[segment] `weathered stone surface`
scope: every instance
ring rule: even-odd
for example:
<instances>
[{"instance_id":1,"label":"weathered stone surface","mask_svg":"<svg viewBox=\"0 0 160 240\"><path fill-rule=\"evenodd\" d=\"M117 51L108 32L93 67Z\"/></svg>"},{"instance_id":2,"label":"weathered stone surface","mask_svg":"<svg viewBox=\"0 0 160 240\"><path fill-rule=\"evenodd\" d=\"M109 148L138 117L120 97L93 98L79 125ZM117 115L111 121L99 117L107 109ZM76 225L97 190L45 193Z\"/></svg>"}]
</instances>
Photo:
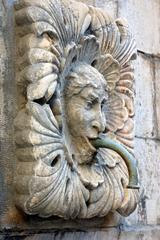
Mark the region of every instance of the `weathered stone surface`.
<instances>
[{"instance_id":1,"label":"weathered stone surface","mask_svg":"<svg viewBox=\"0 0 160 240\"><path fill-rule=\"evenodd\" d=\"M88 240L92 239L97 240L105 240L107 235L107 240L111 240L119 238L118 237L118 231L115 229L111 229L113 230L100 231L92 232L78 232L78 231L74 233L74 232L61 232L54 234L48 234L36 235L30 236L25 238L25 240L44 240L42 239L49 240L53 239L58 240L76 240L74 239L81 240Z\"/></svg>"},{"instance_id":2,"label":"weathered stone surface","mask_svg":"<svg viewBox=\"0 0 160 240\"><path fill-rule=\"evenodd\" d=\"M52 239L57 240L85 240L106 240L106 236L108 240L118 239L118 230L116 229L108 229L110 230L102 231L104 230L100 231L82 232L78 232L80 231L74 232L60 232L44 234L31 234L27 236L28 235L22 237L23 240L54 240ZM21 239L21 237L19 235L15 235L10 238L6 236L4 236L0 237L0 240L13 239L11 240Z\"/></svg>"},{"instance_id":3,"label":"weathered stone surface","mask_svg":"<svg viewBox=\"0 0 160 240\"><path fill-rule=\"evenodd\" d=\"M149 227L151 226L147 226L145 227L131 227L133 228L126 230L128 229L126 229L119 234L119 236L118 240L159 240L160 238L160 228L159 226L155 227L153 226Z\"/></svg>"},{"instance_id":4,"label":"weathered stone surface","mask_svg":"<svg viewBox=\"0 0 160 240\"><path fill-rule=\"evenodd\" d=\"M87 232L79 231L60 231L49 233L29 233L18 234L14 233L10 234L0 235L0 240L15 240L19 239L28 240L58 240L88 240L136 240L159 240L160 232L160 227L158 226L144 226L135 228L135 226L131 228L118 229L114 228L110 229L104 229L100 231L85 231Z\"/></svg>"},{"instance_id":5,"label":"weathered stone surface","mask_svg":"<svg viewBox=\"0 0 160 240\"><path fill-rule=\"evenodd\" d=\"M133 119L134 111L133 103L134 95L133 82L134 74L131 64L136 55L135 41L129 31L127 22L121 19L115 20L110 17L109 13L104 13L100 8L96 8L71 0L69 8L66 0L60 2L54 1L40 1L36 0L27 3L23 0L15 5L17 64L16 72L17 80L18 98L18 113L15 120L16 169L15 174L15 184L16 206L29 215L37 215L45 218L53 216L58 216L65 219L87 219L95 217L104 217L111 211L117 211L123 216L127 216L136 209L138 198L138 179L133 157L128 151L133 151L134 133L133 135L134 123ZM133 178L129 177L134 170Z\"/></svg>"},{"instance_id":6,"label":"weathered stone surface","mask_svg":"<svg viewBox=\"0 0 160 240\"><path fill-rule=\"evenodd\" d=\"M147 137L151 138L155 137L155 129L154 122L155 124L154 103L154 94L155 96L154 89L154 72L153 67L154 67L153 63L152 58L146 57L145 55L139 54L135 66L135 74L136 90L135 88L136 94L136 100L135 105L136 103L135 122L135 132L136 136L145 138Z\"/></svg>"},{"instance_id":7,"label":"weathered stone surface","mask_svg":"<svg viewBox=\"0 0 160 240\"><path fill-rule=\"evenodd\" d=\"M160 183L160 174L159 176L160 163L159 159L160 153L160 142L155 140L148 140L136 138L135 145L135 151L136 157L138 160L138 165L140 180L141 190L140 188L141 194L140 202L136 211L136 212L124 220L124 224L130 225L130 226L138 224L158 224L160 213L159 202L160 196L160 192L156 189L159 189Z\"/></svg>"},{"instance_id":8,"label":"weathered stone surface","mask_svg":"<svg viewBox=\"0 0 160 240\"><path fill-rule=\"evenodd\" d=\"M146 138L160 138L160 133L159 90L160 86L159 77L160 62L158 58L155 59L146 57L138 56L138 69L136 75L136 79L138 90L137 94L136 129L136 133L139 137L144 139L137 139L135 149L137 157L139 159L141 181L144 187L144 191L142 194L142 198L137 211L125 220L124 224L132 225L134 227L129 230L122 230L120 235L118 230L109 229L107 232L105 231L86 233L77 232L61 233L58 231L54 234L35 234L28 236L30 233L21 233L21 236L11 233L11 237L8 229L5 235L0 235L0 240L13 239L33 239L57 239L74 239L89 239L88 236L92 239L123 240L160 240L160 232L156 224L160 224L160 205L159 188L160 184L159 175L159 155L160 157L159 141L150 140ZM13 194L8 194L12 188L12 170L14 166L13 124L15 100L14 85L12 70L12 58L10 55L11 49L13 49L13 41L10 35L12 32L12 25L13 21L9 21L12 11L6 11L8 7L8 3L12 4L13 0L7 1L0 1L0 35L1 69L0 78L1 82L0 89L1 126L1 140L0 183L0 211L5 221L9 215L10 224L6 227L18 227L23 230L27 224L20 218L16 218L14 214L10 209ZM160 19L158 14L159 4L158 0L153 1L149 0L141 1L123 0L119 1L119 11L118 16L125 16L132 26L132 30L136 35L138 48L143 51L157 54L160 48L158 43L159 39L158 21ZM101 6L107 10L108 6L114 6L115 1L102 1L104 0L91 1L87 0L88 4L93 4L97 6ZM36 219L37 223L36 227L37 231L42 228L48 232L48 228L53 227L51 222L42 222ZM141 224L145 224L144 228L140 230L138 227ZM33 222L30 220L30 226L26 227L33 227ZM144 97L140 91L147 92ZM154 224L154 226L146 227L147 224ZM113 15L117 14L115 9ZM154 91L154 85L156 90L156 95ZM95 221L94 226L98 225ZM99 227L105 226L100 224ZM84 224L88 227L88 223Z\"/></svg>"},{"instance_id":9,"label":"weathered stone surface","mask_svg":"<svg viewBox=\"0 0 160 240\"><path fill-rule=\"evenodd\" d=\"M159 32L160 21L159 14L160 16L159 0L145 0L141 1L137 0L126 0L128 1L123 0L119 0L118 3L118 16L124 17L129 20L129 25L130 25L136 39L138 49L147 53L151 53L156 54L160 53L160 30Z\"/></svg>"},{"instance_id":10,"label":"weathered stone surface","mask_svg":"<svg viewBox=\"0 0 160 240\"><path fill-rule=\"evenodd\" d=\"M93 4L97 7L101 8L105 11L110 13L110 14L114 19L117 18L118 5L118 1L116 0L104 0L98 1L100 0L95 0L95 4Z\"/></svg>"},{"instance_id":11,"label":"weathered stone surface","mask_svg":"<svg viewBox=\"0 0 160 240\"><path fill-rule=\"evenodd\" d=\"M84 4L95 6L95 0L82 0L81 2L86 3ZM79 0L75 0L78 2L79 2Z\"/></svg>"},{"instance_id":12,"label":"weathered stone surface","mask_svg":"<svg viewBox=\"0 0 160 240\"><path fill-rule=\"evenodd\" d=\"M12 201L13 191L12 193L13 175L14 163L15 157L13 149L14 149L13 132L13 120L15 116L15 108L16 104L15 91L15 83L13 69L13 53L14 49L13 32L13 11L11 6L8 2L4 1L0 1L0 216L1 214L0 220L6 212L8 208Z\"/></svg>"},{"instance_id":13,"label":"weathered stone surface","mask_svg":"<svg viewBox=\"0 0 160 240\"><path fill-rule=\"evenodd\" d=\"M154 84L155 88L154 99L154 105L156 121L155 122L156 136L159 140L160 138L160 58L155 58L154 61L155 61L154 70L155 77Z\"/></svg>"},{"instance_id":14,"label":"weathered stone surface","mask_svg":"<svg viewBox=\"0 0 160 240\"><path fill-rule=\"evenodd\" d=\"M128 217L124 219L123 220L123 224L129 226L141 224L145 225L146 224L155 224L155 225L159 223L160 210L159 205L160 194L157 190L160 183L159 170L160 164L159 160L160 148L160 144L158 141L154 140L148 140L137 138L136 137L135 146L135 150L136 158L140 160L138 162L139 168L140 182L141 186L140 193L141 191L141 196L140 201L137 208L135 212Z\"/></svg>"},{"instance_id":15,"label":"weathered stone surface","mask_svg":"<svg viewBox=\"0 0 160 240\"><path fill-rule=\"evenodd\" d=\"M102 1L98 0L81 0L81 2L84 2L86 4L101 8L105 11L110 13L110 14L115 20L117 17L118 4L117 0L100 0ZM78 1L80 0L75 0Z\"/></svg>"}]
</instances>

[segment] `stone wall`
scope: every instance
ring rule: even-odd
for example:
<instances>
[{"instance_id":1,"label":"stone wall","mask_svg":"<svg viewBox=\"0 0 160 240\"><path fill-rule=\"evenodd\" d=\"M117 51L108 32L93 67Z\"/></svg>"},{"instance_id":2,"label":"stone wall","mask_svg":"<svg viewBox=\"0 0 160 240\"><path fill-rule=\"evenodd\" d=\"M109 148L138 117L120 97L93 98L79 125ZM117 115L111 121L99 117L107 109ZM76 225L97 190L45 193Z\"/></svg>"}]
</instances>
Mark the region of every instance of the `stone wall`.
<instances>
[{"instance_id":1,"label":"stone wall","mask_svg":"<svg viewBox=\"0 0 160 240\"><path fill-rule=\"evenodd\" d=\"M0 195L0 215L2 212L1 225L1 232L0 239L69 239L95 239L130 240L134 239L149 240L151 239L156 240L160 240L160 193L159 189L160 183L160 176L159 172L160 166L160 110L159 106L160 102L160 31L160 0L95 0L83 0L83 2L99 7L101 7L105 10L110 12L113 17L125 17L128 21L132 31L136 38L138 50L138 58L135 67L136 95L136 113L135 117L136 123L135 133L136 137L135 149L136 157L139 161L139 169L141 189L141 199L137 209L132 215L127 218L123 219L122 224L117 228L104 228L100 230L95 228L91 230L79 231L59 231L55 232L44 229L43 233L33 231L23 232L13 232L11 228L2 225L6 220L5 212L12 206L12 192L13 172L8 169L14 169L14 160L13 127L13 121L16 111L15 92L14 69L14 47L13 12L12 8L13 4L13 0L0 0L0 95L0 104L1 112L0 123L1 127L0 136L1 141L0 168L0 188L2 191ZM14 213L10 212L10 219L15 218ZM20 222L20 219L15 220Z\"/></svg>"}]
</instances>

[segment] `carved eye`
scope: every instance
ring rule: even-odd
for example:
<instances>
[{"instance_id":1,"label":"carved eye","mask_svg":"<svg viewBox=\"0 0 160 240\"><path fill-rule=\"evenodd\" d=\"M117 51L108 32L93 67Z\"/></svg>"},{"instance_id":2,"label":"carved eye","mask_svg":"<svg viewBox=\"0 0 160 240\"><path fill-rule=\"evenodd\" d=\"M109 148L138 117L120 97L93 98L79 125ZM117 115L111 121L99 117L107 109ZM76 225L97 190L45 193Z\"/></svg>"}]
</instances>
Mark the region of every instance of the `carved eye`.
<instances>
[{"instance_id":1,"label":"carved eye","mask_svg":"<svg viewBox=\"0 0 160 240\"><path fill-rule=\"evenodd\" d=\"M92 101L88 101L86 105L86 109L88 110L92 108L93 106L93 102Z\"/></svg>"},{"instance_id":2,"label":"carved eye","mask_svg":"<svg viewBox=\"0 0 160 240\"><path fill-rule=\"evenodd\" d=\"M87 108L88 110L93 108L97 103L98 105L98 99L96 97L95 99L88 101L87 102Z\"/></svg>"}]
</instances>

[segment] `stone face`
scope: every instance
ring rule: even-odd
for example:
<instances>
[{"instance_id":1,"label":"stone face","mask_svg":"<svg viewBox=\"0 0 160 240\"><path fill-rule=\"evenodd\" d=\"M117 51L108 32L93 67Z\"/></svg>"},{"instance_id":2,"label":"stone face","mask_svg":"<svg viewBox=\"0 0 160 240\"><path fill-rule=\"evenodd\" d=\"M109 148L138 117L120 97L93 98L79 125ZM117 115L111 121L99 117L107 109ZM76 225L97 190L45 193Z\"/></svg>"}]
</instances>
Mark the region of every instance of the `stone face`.
<instances>
[{"instance_id":1,"label":"stone face","mask_svg":"<svg viewBox=\"0 0 160 240\"><path fill-rule=\"evenodd\" d=\"M160 33L159 29L160 21L159 14L160 16L159 1L160 0L153 0L155 1L149 0L140 1L138 0L131 0L123 1L125 0L121 0L119 1L118 2L118 16L122 16L129 20L129 26L130 24L133 33L136 39L138 49L147 53L159 54L160 52Z\"/></svg>"},{"instance_id":2,"label":"stone face","mask_svg":"<svg viewBox=\"0 0 160 240\"><path fill-rule=\"evenodd\" d=\"M53 216L58 216L65 219L89 219L95 217L104 217L111 211L118 211L122 216L127 216L136 209L138 198L138 180L136 168L132 154L134 137L133 133L134 125L133 117L134 113L133 101L134 97L133 83L134 73L130 63L136 56L136 49L135 42L129 30L127 22L121 19L113 20L107 12L103 12L100 8L96 8L71 0L69 8L66 0L59 2L53 0L48 2L35 0L27 3L23 0L15 4L16 39L17 45L17 67L16 74L18 94L18 113L15 119L15 140L17 161L15 175L15 187L16 207L21 209L27 214L46 218Z\"/></svg>"},{"instance_id":3,"label":"stone face","mask_svg":"<svg viewBox=\"0 0 160 240\"><path fill-rule=\"evenodd\" d=\"M12 9L8 8L13 5L13 0L7 1L0 1L0 70L0 104L1 112L0 123L1 127L0 132L1 143L0 164L0 221L1 231L0 239L45 239L82 239L133 240L160 240L160 232L159 227L155 225L160 223L160 200L159 191L160 179L159 175L160 153L159 145L160 131L159 93L160 85L159 80L160 58L148 55L145 53L151 53L156 56L159 52L159 2L155 0L134 1L130 0L110 1L96 0L82 0L84 2L110 11L111 15L116 16L126 17L135 35L138 47L144 54L139 54L136 68L136 90L137 94L136 107L136 135L138 136L135 146L136 157L139 163L140 177L142 185L141 191L142 195L141 200L137 209L134 213L122 221L123 226L130 225L129 229L125 228L120 233L119 228L110 228L106 231L98 231L97 227L104 228L107 224L111 227L115 226L115 219L109 216L109 224L103 219L102 221L92 220L92 223L83 221L79 223L79 227L83 225L87 228L88 232L81 232L74 230L74 232L60 232L59 230L55 233L49 233L49 229L60 229L57 226L65 226L70 229L76 222L72 222L67 225L62 222L43 221L37 218L29 219L28 226L26 223L26 217L13 211L14 204L13 199L12 185L13 181L13 169L15 166L15 159L13 137L13 120L15 116L15 84L12 64L16 61L11 53L14 48L14 43L12 35L13 31ZM34 224L36 220L36 234L34 234ZM37 234L43 230L49 234ZM96 227L95 231L91 231L90 227ZM16 232L18 228L20 235ZM28 232L31 228L32 234ZM149 228L148 224L153 224ZM141 225L145 227L138 227Z\"/></svg>"}]
</instances>

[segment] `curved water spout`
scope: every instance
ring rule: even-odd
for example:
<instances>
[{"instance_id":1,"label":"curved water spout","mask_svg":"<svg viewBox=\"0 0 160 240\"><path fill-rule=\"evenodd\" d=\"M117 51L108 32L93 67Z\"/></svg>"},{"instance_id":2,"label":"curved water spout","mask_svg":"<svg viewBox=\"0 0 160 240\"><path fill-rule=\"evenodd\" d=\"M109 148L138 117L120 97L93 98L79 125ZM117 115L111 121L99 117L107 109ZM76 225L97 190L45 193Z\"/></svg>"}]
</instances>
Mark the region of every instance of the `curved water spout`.
<instances>
[{"instance_id":1,"label":"curved water spout","mask_svg":"<svg viewBox=\"0 0 160 240\"><path fill-rule=\"evenodd\" d=\"M129 183L127 187L128 188L135 189L139 189L138 179L137 164L137 163L134 157L128 152L126 148L117 142L109 138L98 138L94 140L91 140L92 145L96 148L107 148L113 150L119 154L124 160L127 166L129 174Z\"/></svg>"}]
</instances>

